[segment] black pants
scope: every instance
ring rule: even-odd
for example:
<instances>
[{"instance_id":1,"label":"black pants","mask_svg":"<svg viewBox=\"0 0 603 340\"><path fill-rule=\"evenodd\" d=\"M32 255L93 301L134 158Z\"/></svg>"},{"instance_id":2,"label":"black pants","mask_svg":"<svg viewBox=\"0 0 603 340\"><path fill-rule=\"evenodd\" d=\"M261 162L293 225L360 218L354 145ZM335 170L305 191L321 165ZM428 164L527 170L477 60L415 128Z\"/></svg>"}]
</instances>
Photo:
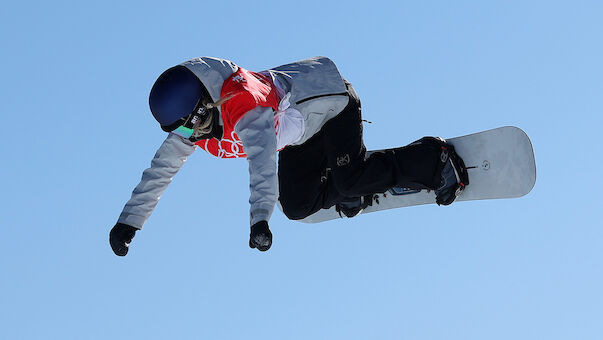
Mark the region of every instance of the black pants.
<instances>
[{"instance_id":1,"label":"black pants","mask_svg":"<svg viewBox=\"0 0 603 340\"><path fill-rule=\"evenodd\" d=\"M318 133L300 146L288 146L279 153L278 171L279 185L279 199L286 216L291 219L302 219L324 208L329 208L345 199L384 192L393 187L401 187L415 189L435 189L439 181L438 170L440 151L435 145L418 142L412 143L408 146L372 153L367 159L362 134L361 102L353 89L348 83L349 103L341 113L327 122Z\"/></svg>"}]
</instances>

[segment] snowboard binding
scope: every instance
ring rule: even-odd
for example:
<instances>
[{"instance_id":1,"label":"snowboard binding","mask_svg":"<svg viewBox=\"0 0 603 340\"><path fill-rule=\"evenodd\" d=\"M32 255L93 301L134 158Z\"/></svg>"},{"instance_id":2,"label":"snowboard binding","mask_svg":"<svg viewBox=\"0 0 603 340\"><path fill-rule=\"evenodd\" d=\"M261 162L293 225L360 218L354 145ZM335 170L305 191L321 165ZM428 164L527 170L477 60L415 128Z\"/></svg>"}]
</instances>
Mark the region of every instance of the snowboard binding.
<instances>
[{"instance_id":1,"label":"snowboard binding","mask_svg":"<svg viewBox=\"0 0 603 340\"><path fill-rule=\"evenodd\" d=\"M372 205L374 199L374 195L366 195L364 196L351 198L347 198L336 204L335 208L340 217L344 217L350 218L354 217L358 215L367 207Z\"/></svg>"},{"instance_id":2,"label":"snowboard binding","mask_svg":"<svg viewBox=\"0 0 603 340\"><path fill-rule=\"evenodd\" d=\"M457 197L461 195L464 190L469 183L469 179L467 169L463 160L456 152L453 145L449 144L444 140L440 138L436 139L441 141L440 148L441 148L440 159L441 160L440 167L440 182L438 187L435 191L436 197L436 203L439 205L450 205Z\"/></svg>"}]
</instances>

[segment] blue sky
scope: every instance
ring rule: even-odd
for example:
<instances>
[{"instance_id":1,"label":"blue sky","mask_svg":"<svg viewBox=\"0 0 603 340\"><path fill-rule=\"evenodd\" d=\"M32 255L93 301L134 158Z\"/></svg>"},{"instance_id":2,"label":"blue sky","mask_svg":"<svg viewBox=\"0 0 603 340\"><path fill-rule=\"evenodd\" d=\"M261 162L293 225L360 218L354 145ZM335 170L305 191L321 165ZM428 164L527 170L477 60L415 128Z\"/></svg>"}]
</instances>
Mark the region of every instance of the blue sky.
<instances>
[{"instance_id":1,"label":"blue sky","mask_svg":"<svg viewBox=\"0 0 603 340\"><path fill-rule=\"evenodd\" d=\"M281 1L187 2L33 2L4 3L0 16L0 92L3 123L0 214L0 339L15 339L601 339L603 335L603 229L600 133L603 107L603 5L596 1L457 1L285 2ZM404 145L425 135L456 136L506 125L519 126L530 135L535 149L538 177L534 190L524 198L405 208L313 225L289 221L277 210L270 222L275 243L267 254L248 249L248 182L246 161L214 159L200 150L193 155L164 194L157 209L135 240L127 258L115 257L108 246L108 233L164 136L148 111L147 95L155 79L166 68L201 55L223 57L256 71L317 55L331 56L362 97L364 117L374 123L365 126L365 144L371 149Z\"/></svg>"}]
</instances>

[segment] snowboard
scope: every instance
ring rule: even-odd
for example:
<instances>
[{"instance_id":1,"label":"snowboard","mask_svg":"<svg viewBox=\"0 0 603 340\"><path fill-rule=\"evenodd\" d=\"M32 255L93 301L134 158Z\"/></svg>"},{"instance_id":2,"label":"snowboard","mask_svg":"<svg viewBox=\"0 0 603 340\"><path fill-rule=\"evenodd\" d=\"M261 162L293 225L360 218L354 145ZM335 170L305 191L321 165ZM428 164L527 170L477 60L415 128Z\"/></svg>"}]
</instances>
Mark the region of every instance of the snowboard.
<instances>
[{"instance_id":1,"label":"snowboard","mask_svg":"<svg viewBox=\"0 0 603 340\"><path fill-rule=\"evenodd\" d=\"M457 153L464 161L468 170L469 184L453 204L459 201L465 201L522 197L530 192L535 185L536 177L536 170L534 154L530 139L524 131L514 126L506 126L445 140L454 146ZM363 210L362 214L383 210L427 204L435 204L435 195L433 191L425 190L414 190L403 188L392 188L386 192L375 195L372 204ZM342 218L334 206L329 209L323 209L301 220L306 223L315 223ZM367 151L367 158L370 153L375 151Z\"/></svg>"}]
</instances>

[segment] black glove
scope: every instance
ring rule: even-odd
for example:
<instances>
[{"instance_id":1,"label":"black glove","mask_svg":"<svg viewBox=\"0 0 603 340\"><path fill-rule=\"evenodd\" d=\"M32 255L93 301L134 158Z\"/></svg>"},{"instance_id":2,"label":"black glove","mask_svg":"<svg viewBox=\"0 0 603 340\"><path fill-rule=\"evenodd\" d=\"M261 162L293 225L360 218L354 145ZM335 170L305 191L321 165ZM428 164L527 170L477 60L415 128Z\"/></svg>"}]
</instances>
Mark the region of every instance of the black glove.
<instances>
[{"instance_id":1,"label":"black glove","mask_svg":"<svg viewBox=\"0 0 603 340\"><path fill-rule=\"evenodd\" d=\"M260 251L266 251L271 248L272 240L272 234L269 228L267 221L260 221L251 226L250 238L249 243L250 248L256 248Z\"/></svg>"},{"instance_id":2,"label":"black glove","mask_svg":"<svg viewBox=\"0 0 603 340\"><path fill-rule=\"evenodd\" d=\"M111 247L115 254L119 256L124 256L128 253L129 245L135 235L135 233L138 229L134 227L122 223L118 223L110 230L110 239L109 239Z\"/></svg>"}]
</instances>

